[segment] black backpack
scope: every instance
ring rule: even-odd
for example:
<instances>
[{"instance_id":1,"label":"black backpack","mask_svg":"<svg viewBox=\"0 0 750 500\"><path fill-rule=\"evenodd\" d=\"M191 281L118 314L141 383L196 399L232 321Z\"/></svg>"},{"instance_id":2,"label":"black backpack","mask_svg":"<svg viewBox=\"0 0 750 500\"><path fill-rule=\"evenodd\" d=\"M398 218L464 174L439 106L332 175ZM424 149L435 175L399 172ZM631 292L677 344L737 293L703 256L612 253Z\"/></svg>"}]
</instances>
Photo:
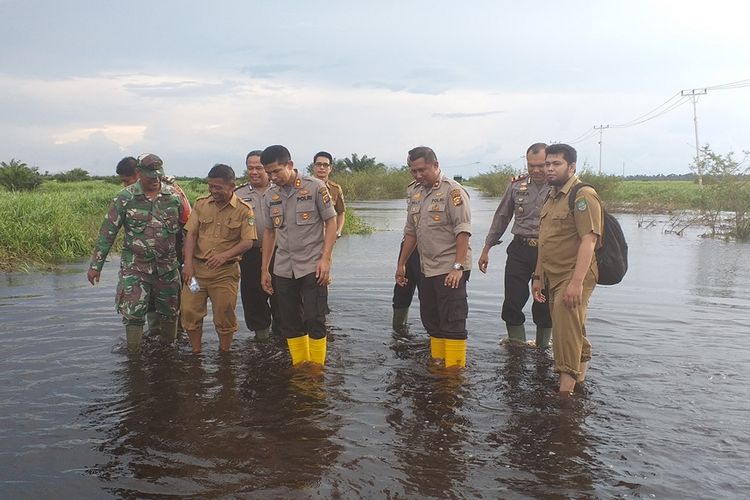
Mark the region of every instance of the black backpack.
<instances>
[{"instance_id":1,"label":"black backpack","mask_svg":"<svg viewBox=\"0 0 750 500\"><path fill-rule=\"evenodd\" d=\"M621 282L628 269L628 246L619 222L602 206L603 216L603 229L602 246L596 250L596 254L599 273L597 284L606 285L613 285ZM577 191L584 187L594 187L589 184L580 183L573 186L569 195L569 209L573 211Z\"/></svg>"}]
</instances>

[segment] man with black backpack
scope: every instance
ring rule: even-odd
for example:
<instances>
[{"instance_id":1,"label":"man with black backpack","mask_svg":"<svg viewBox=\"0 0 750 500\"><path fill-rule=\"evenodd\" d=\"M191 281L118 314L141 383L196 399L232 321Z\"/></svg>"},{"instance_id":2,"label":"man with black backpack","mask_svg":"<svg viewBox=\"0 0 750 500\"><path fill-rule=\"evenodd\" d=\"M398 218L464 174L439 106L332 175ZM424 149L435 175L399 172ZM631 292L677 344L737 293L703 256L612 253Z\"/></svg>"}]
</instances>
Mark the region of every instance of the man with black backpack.
<instances>
[{"instance_id":1,"label":"man with black backpack","mask_svg":"<svg viewBox=\"0 0 750 500\"><path fill-rule=\"evenodd\" d=\"M591 345L586 336L585 324L589 299L599 276L595 250L601 246L603 233L603 212L600 200L595 190L589 186L573 188L581 182L575 174L577 154L574 148L566 144L553 144L546 148L545 168L547 181L552 188L540 212L539 251L532 287L534 299L539 302L549 301L553 327L552 335L555 370L560 375L559 396L568 398L577 384L584 381L591 356ZM548 291L546 298L542 292L545 287ZM571 195L575 197L572 205L569 199Z\"/></svg>"}]
</instances>

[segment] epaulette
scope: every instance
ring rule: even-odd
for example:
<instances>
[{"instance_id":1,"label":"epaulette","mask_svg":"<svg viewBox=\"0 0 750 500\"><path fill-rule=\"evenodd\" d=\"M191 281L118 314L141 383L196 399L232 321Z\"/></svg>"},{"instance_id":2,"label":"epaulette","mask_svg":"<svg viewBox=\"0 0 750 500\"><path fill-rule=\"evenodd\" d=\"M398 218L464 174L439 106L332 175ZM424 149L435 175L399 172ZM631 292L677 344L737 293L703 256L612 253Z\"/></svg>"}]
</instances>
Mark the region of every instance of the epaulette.
<instances>
[{"instance_id":1,"label":"epaulette","mask_svg":"<svg viewBox=\"0 0 750 500\"><path fill-rule=\"evenodd\" d=\"M238 186L233 190L236 191L244 187L249 185L250 183L248 182L246 182ZM251 188L252 190L252 185Z\"/></svg>"},{"instance_id":2,"label":"epaulette","mask_svg":"<svg viewBox=\"0 0 750 500\"><path fill-rule=\"evenodd\" d=\"M527 178L528 176L528 174L521 174L512 177L510 182L518 182L523 180Z\"/></svg>"},{"instance_id":3,"label":"epaulette","mask_svg":"<svg viewBox=\"0 0 750 500\"><path fill-rule=\"evenodd\" d=\"M209 193L208 195L200 196L196 199L196 202L202 200L206 199L211 198L211 195Z\"/></svg>"},{"instance_id":4,"label":"epaulette","mask_svg":"<svg viewBox=\"0 0 750 500\"><path fill-rule=\"evenodd\" d=\"M417 181L416 180L412 180L408 185L407 187L411 187L417 184Z\"/></svg>"},{"instance_id":5,"label":"epaulette","mask_svg":"<svg viewBox=\"0 0 750 500\"><path fill-rule=\"evenodd\" d=\"M168 184L173 185L176 183L176 179L174 176L168 175L164 175L166 176L162 176L162 181L166 182Z\"/></svg>"}]
</instances>

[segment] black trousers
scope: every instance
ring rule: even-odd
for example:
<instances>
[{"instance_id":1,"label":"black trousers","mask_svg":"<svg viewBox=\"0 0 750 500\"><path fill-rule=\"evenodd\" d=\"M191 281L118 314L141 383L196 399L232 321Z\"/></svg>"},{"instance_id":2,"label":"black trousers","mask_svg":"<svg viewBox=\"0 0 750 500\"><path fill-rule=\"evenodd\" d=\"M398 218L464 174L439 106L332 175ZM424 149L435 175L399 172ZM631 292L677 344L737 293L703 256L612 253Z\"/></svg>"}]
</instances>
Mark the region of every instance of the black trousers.
<instances>
[{"instance_id":1,"label":"black trousers","mask_svg":"<svg viewBox=\"0 0 750 500\"><path fill-rule=\"evenodd\" d=\"M314 272L299 278L286 278L278 276L275 277L274 295L278 296L279 311L283 320L281 324L281 331L285 338L293 338L301 336L307 333L312 339L318 339L326 337L326 315L329 311L328 306L328 285L318 285Z\"/></svg>"},{"instance_id":2,"label":"black trousers","mask_svg":"<svg viewBox=\"0 0 750 500\"><path fill-rule=\"evenodd\" d=\"M505 289L501 316L506 324L515 326L524 324L525 320L523 309L530 296L530 281L536 266L538 252L538 248L529 246L515 238L507 248L507 256L504 281ZM552 324L548 303L539 303L533 300L532 309L533 322L539 327L550 328ZM545 289L544 294L548 297Z\"/></svg>"},{"instance_id":3,"label":"black trousers","mask_svg":"<svg viewBox=\"0 0 750 500\"><path fill-rule=\"evenodd\" d=\"M470 271L465 271L462 279L458 288L445 287L446 274L440 275L428 278L422 275L419 288L420 314L423 325L431 337L463 340L467 339L466 321L468 314L468 304L466 286L470 276Z\"/></svg>"},{"instance_id":4,"label":"black trousers","mask_svg":"<svg viewBox=\"0 0 750 500\"><path fill-rule=\"evenodd\" d=\"M249 330L255 331L270 328L272 319L278 323L280 316L278 309L278 301L275 294L270 296L262 289L260 281L261 267L262 260L260 247L253 247L244 254L240 263L241 273L240 290L245 322ZM270 266L273 267L273 257ZM274 285L275 287L275 277L273 277Z\"/></svg>"},{"instance_id":5,"label":"black trousers","mask_svg":"<svg viewBox=\"0 0 750 500\"><path fill-rule=\"evenodd\" d=\"M421 268L420 257L417 249L415 248L406 263L406 276L408 283L403 287L396 284L393 291L393 309L400 309L409 308L412 302L415 289L419 287L421 276ZM403 249L403 240L400 245L399 260Z\"/></svg>"}]
</instances>

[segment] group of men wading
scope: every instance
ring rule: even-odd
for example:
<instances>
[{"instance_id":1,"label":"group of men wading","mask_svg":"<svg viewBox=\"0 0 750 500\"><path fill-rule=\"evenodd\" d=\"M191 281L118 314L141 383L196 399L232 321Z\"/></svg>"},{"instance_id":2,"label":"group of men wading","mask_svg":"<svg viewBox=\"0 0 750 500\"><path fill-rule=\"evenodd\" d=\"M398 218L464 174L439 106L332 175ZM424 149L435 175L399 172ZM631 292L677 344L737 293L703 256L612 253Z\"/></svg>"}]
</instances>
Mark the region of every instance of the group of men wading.
<instances>
[{"instance_id":1,"label":"group of men wading","mask_svg":"<svg viewBox=\"0 0 750 500\"><path fill-rule=\"evenodd\" d=\"M113 200L101 228L88 273L89 282L95 284L120 227L125 231L116 301L117 311L122 314L129 349L138 351L146 323L167 343L175 342L178 317L194 352L200 353L204 318L210 298L220 350L228 351L239 328L235 312L238 289L241 293L246 324L260 342L268 340L272 331L284 335L293 365L324 366L327 349L326 319L333 247L344 226L345 208L341 187L329 180L333 157L324 150L313 156L312 177L298 172L286 146L276 145L250 152L246 157L247 183L237 187L233 169L217 163L208 173L209 196L199 197L192 208L176 182L164 174L162 159L155 155L123 159L116 170L126 186ZM568 199L572 187L580 182L576 175L576 150L568 145L535 143L526 152L528 174L512 179L495 213L478 264L481 272L487 273L489 254L513 219L513 240L508 244L502 312L510 344L526 344L524 306L533 293L532 317L536 327L536 346L544 350L552 342L556 370L560 376L560 396L567 396L584 380L592 350L585 331L587 305L598 275L595 251L602 243L602 207L593 187L578 188L572 205ZM466 287L471 271L471 212L468 192L456 181L443 175L434 150L421 146L408 151L407 164L414 181L407 187L407 216L395 274L393 327L404 326L414 289L419 290L421 320L430 338L430 356L448 368L465 367L468 305ZM184 231L184 250L178 248Z\"/></svg>"}]
</instances>

